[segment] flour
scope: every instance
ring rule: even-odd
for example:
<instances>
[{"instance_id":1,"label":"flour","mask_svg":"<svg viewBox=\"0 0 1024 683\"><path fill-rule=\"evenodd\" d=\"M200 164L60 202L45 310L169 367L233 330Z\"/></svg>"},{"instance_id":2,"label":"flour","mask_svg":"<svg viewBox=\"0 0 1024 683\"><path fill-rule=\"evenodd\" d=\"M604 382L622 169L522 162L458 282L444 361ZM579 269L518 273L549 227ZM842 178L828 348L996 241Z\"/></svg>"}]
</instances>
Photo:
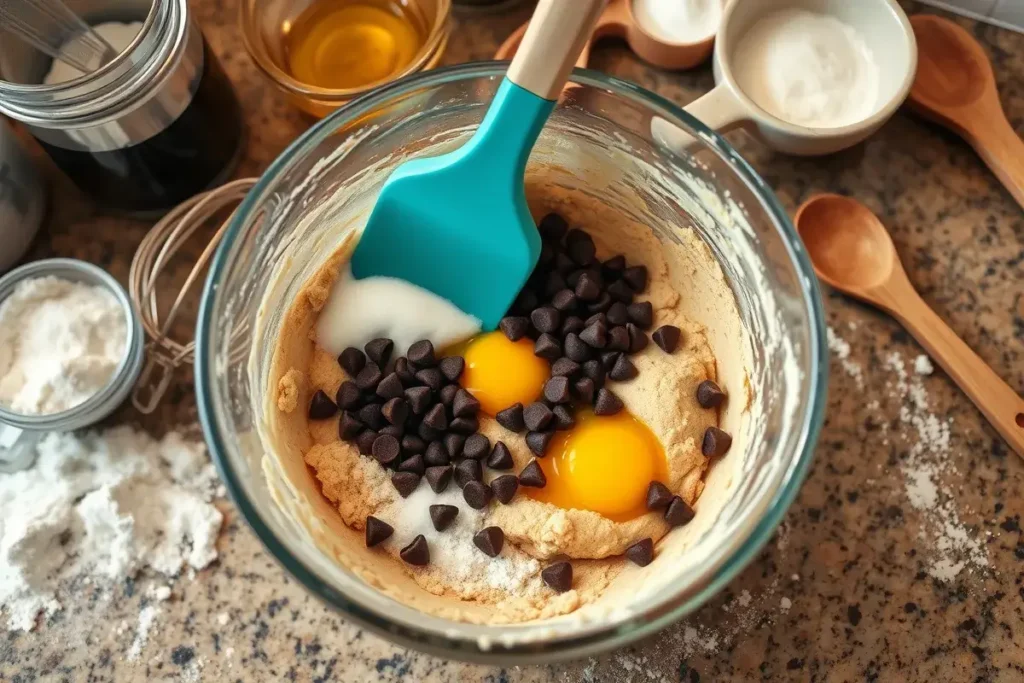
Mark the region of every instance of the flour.
<instances>
[{"instance_id":1,"label":"flour","mask_svg":"<svg viewBox=\"0 0 1024 683\"><path fill-rule=\"evenodd\" d=\"M833 328L827 327L827 340L830 351L835 354L844 370L848 375L854 379L859 389L864 387L863 372L861 366L850 358L851 350L850 344L837 335Z\"/></svg>"},{"instance_id":2,"label":"flour","mask_svg":"<svg viewBox=\"0 0 1024 683\"><path fill-rule=\"evenodd\" d=\"M857 123L871 116L877 110L879 98L879 67L871 50L855 29L834 17L794 8L789 8L770 13L755 24L740 40L735 54L734 73L738 85L755 103L770 114L793 124L818 128L835 128Z\"/></svg>"},{"instance_id":3,"label":"flour","mask_svg":"<svg viewBox=\"0 0 1024 683\"><path fill-rule=\"evenodd\" d=\"M201 443L188 442L174 432L159 441L125 426L100 433L46 435L38 447L38 462L32 469L0 476L0 611L5 612L10 630L30 630L40 612L51 614L61 609L60 594L67 583L77 580L101 591L146 568L174 577L184 568L201 569L217 558L215 543L223 517L211 502L218 479ZM157 601L171 595L166 586L153 592ZM141 614L139 632L144 634L143 622Z\"/></svg>"},{"instance_id":4,"label":"flour","mask_svg":"<svg viewBox=\"0 0 1024 683\"><path fill-rule=\"evenodd\" d=\"M914 361L914 366L915 372L919 375L931 375L935 370L930 358L926 355L922 354L916 357Z\"/></svg>"},{"instance_id":5,"label":"flour","mask_svg":"<svg viewBox=\"0 0 1024 683\"><path fill-rule=\"evenodd\" d=\"M113 294L104 288L48 276L22 281L0 306L0 403L17 413L32 415L58 413L79 405L101 390L114 374L125 354L128 327L122 307Z\"/></svg>"},{"instance_id":6,"label":"flour","mask_svg":"<svg viewBox=\"0 0 1024 683\"><path fill-rule=\"evenodd\" d=\"M712 36L717 32L721 17L722 0L633 0L632 10L638 24L649 34L665 42L681 44L700 42Z\"/></svg>"}]
</instances>

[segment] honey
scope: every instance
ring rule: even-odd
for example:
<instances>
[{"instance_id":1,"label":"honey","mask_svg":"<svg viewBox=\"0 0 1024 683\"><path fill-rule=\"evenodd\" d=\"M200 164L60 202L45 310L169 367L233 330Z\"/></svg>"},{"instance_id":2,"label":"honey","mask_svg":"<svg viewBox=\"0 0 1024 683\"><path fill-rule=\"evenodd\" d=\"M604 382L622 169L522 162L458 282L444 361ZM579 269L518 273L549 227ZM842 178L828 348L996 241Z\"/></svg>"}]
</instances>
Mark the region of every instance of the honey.
<instances>
[{"instance_id":1,"label":"honey","mask_svg":"<svg viewBox=\"0 0 1024 683\"><path fill-rule=\"evenodd\" d=\"M398 0L316 0L290 24L285 26L284 44L288 67L293 77L306 84L328 89L356 89L395 77L411 63L424 44L426 30L407 6Z\"/></svg>"}]
</instances>

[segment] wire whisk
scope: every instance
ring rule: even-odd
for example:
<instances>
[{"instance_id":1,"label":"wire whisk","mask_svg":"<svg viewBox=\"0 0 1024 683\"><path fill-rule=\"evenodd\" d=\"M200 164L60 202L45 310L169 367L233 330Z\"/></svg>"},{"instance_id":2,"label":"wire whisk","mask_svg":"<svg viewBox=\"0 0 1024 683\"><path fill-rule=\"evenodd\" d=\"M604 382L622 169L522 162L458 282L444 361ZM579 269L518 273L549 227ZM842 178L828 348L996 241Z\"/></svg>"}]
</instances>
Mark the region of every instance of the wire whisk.
<instances>
[{"instance_id":1,"label":"wire whisk","mask_svg":"<svg viewBox=\"0 0 1024 683\"><path fill-rule=\"evenodd\" d=\"M85 73L94 71L115 57L117 52L84 21L60 0L0 0L0 28L29 43L44 53Z\"/></svg>"}]
</instances>

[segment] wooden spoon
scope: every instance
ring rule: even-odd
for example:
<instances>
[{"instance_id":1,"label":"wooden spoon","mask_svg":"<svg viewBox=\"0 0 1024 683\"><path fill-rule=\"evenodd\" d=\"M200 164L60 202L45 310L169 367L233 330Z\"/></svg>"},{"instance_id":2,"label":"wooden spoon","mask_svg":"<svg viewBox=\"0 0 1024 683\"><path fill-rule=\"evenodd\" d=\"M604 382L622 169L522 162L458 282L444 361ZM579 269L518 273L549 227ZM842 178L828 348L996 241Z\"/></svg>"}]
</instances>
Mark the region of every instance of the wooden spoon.
<instances>
[{"instance_id":1,"label":"wooden spoon","mask_svg":"<svg viewBox=\"0 0 1024 683\"><path fill-rule=\"evenodd\" d=\"M798 209L794 220L820 279L835 288L886 311L902 323L967 395L1017 454L1024 458L1024 401L933 312L917 293L903 269L890 236L880 221L869 209L853 199L837 195L823 194L810 198Z\"/></svg>"},{"instance_id":2,"label":"wooden spoon","mask_svg":"<svg viewBox=\"0 0 1024 683\"><path fill-rule=\"evenodd\" d=\"M1018 202L1024 207L1024 145L1009 122L1001 106L991 63L981 45L963 28L951 21L933 15L914 15L910 20L917 40L919 55L916 77L909 95L908 104L912 110L960 135L972 146Z\"/></svg>"}]
</instances>

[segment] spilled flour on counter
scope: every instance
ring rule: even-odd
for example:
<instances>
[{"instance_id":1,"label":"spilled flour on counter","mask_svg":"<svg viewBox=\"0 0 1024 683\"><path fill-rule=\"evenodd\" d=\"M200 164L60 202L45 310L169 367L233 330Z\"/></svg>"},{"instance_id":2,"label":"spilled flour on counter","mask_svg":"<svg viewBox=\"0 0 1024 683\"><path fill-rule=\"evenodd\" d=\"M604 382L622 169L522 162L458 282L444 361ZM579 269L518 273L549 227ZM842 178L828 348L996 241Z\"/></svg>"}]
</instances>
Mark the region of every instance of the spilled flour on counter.
<instances>
[{"instance_id":1,"label":"spilled flour on counter","mask_svg":"<svg viewBox=\"0 0 1024 683\"><path fill-rule=\"evenodd\" d=\"M207 567L217 556L215 544L223 516L212 503L219 481L202 443L191 442L172 432L159 441L129 427L119 427L98 434L47 434L38 446L38 460L30 470L0 476L0 607L11 630L32 630L40 613L51 614L61 609L60 590L71 583L78 592L84 584L91 590L104 590L147 568L168 576ZM143 646L148 626L140 613L139 635Z\"/></svg>"}]
</instances>

